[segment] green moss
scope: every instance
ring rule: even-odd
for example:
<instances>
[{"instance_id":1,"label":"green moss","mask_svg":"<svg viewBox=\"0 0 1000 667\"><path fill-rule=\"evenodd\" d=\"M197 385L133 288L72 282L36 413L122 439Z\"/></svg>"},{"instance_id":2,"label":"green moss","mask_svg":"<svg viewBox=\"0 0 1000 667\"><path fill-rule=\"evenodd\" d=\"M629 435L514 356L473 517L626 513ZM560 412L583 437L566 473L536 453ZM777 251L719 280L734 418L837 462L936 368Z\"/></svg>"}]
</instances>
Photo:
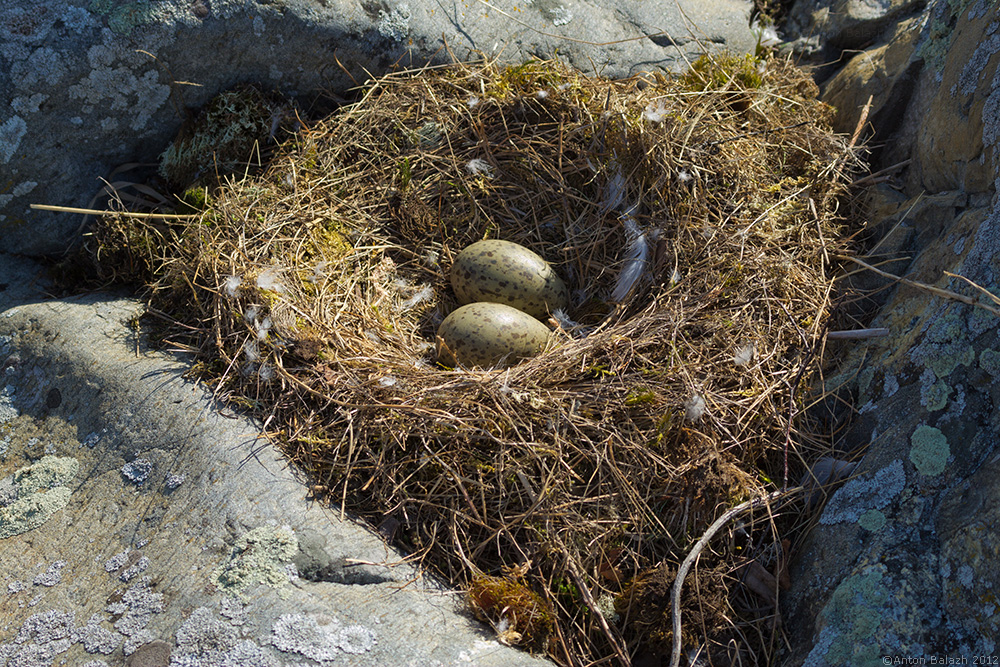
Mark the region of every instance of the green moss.
<instances>
[{"instance_id":1,"label":"green moss","mask_svg":"<svg viewBox=\"0 0 1000 667\"><path fill-rule=\"evenodd\" d=\"M561 72L541 61L530 60L522 64L508 67L502 71L487 90L488 94L495 97L503 98L516 95L532 95L540 90L554 88L567 82L567 77Z\"/></svg>"},{"instance_id":2,"label":"green moss","mask_svg":"<svg viewBox=\"0 0 1000 667\"><path fill-rule=\"evenodd\" d=\"M251 530L240 537L233 547L227 561L213 572L213 579L220 590L240 599L246 599L246 594L253 585L261 584L276 588L281 587L289 581L286 566L298 551L298 541L292 530L287 526L279 528L265 526Z\"/></svg>"},{"instance_id":3,"label":"green moss","mask_svg":"<svg viewBox=\"0 0 1000 667\"><path fill-rule=\"evenodd\" d=\"M944 470L947 460L950 455L950 448L946 437L939 429L921 424L911 436L911 448L909 458L919 472L924 475L931 476L939 474Z\"/></svg>"},{"instance_id":4,"label":"green moss","mask_svg":"<svg viewBox=\"0 0 1000 667\"><path fill-rule=\"evenodd\" d=\"M209 205L209 197L207 188L201 187L192 187L185 190L179 197L180 203L178 210L179 213L196 213L205 210Z\"/></svg>"},{"instance_id":5,"label":"green moss","mask_svg":"<svg viewBox=\"0 0 1000 667\"><path fill-rule=\"evenodd\" d=\"M495 624L505 621L516 635L508 636L511 641L536 650L544 649L555 628L555 616L550 606L543 597L534 591L515 572L503 577L480 575L473 578L468 594L471 606L478 616ZM557 593L563 590L563 583L555 582L553 586Z\"/></svg>"},{"instance_id":6,"label":"green moss","mask_svg":"<svg viewBox=\"0 0 1000 667\"><path fill-rule=\"evenodd\" d=\"M636 388L635 390L631 391L624 401L627 406L632 406L645 403L651 403L655 401L656 397L655 393L647 388Z\"/></svg>"},{"instance_id":7,"label":"green moss","mask_svg":"<svg viewBox=\"0 0 1000 667\"><path fill-rule=\"evenodd\" d=\"M859 518L858 524L863 528L871 532L875 532L883 528L886 523L886 517L882 512L876 509L870 509Z\"/></svg>"},{"instance_id":8,"label":"green moss","mask_svg":"<svg viewBox=\"0 0 1000 667\"><path fill-rule=\"evenodd\" d=\"M763 82L763 78L759 68L760 60L751 54L743 55L718 55L712 56L704 55L692 64L691 69L683 75L682 80L686 87L693 91L701 91L720 90L736 83L738 88L749 89L759 88Z\"/></svg>"}]
</instances>

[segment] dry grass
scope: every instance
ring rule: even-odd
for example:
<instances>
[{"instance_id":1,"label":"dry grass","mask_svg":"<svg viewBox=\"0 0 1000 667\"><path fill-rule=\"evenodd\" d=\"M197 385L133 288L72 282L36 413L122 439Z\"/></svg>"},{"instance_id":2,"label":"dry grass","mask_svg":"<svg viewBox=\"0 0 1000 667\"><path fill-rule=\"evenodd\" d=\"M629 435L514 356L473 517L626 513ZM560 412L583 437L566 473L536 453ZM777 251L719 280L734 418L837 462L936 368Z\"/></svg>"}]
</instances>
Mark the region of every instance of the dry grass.
<instances>
[{"instance_id":1,"label":"dry grass","mask_svg":"<svg viewBox=\"0 0 1000 667\"><path fill-rule=\"evenodd\" d=\"M602 81L541 61L507 69L486 62L390 75L367 86L359 102L297 134L259 177L233 178L213 189L204 212L186 224L105 218L91 247L152 278L151 308L181 323L161 334L174 344L199 352L199 370L232 401L252 409L313 482L317 493L380 527L390 539L443 579L468 591L475 611L499 628L502 639L551 656L562 665L657 663L672 643L669 592L678 564L706 527L727 508L780 487L822 443L801 418L831 306L830 255L843 252L842 222L836 213L845 169L854 159L847 140L831 133L830 116L808 76L780 59L729 58L701 61L685 77ZM539 356L504 370L448 369L435 364L433 344L437 324L456 304L447 279L452 257L466 245L487 237L516 241L548 259L574 292L571 315L582 327ZM775 573L783 559L780 531L771 512L757 513L705 551L684 589L684 646L700 647L710 664L765 664L781 646L779 617L763 595L754 595L738 583L752 564ZM618 213L605 205L616 172L625 177L625 202L639 202L637 222L657 239L645 277L624 305L608 302L629 242Z\"/></svg>"}]
</instances>

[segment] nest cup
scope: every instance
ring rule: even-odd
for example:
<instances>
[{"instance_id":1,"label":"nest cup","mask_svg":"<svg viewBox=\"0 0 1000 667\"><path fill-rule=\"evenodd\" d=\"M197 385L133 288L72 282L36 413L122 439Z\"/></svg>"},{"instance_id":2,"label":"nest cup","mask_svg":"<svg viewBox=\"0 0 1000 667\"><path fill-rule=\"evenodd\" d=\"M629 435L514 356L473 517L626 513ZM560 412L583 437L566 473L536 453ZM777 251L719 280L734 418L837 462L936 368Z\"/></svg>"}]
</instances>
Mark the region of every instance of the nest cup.
<instances>
[{"instance_id":1,"label":"nest cup","mask_svg":"<svg viewBox=\"0 0 1000 667\"><path fill-rule=\"evenodd\" d=\"M804 388L819 365L811 350L829 314L832 289L825 258L844 246L836 207L852 152L830 129L831 110L815 100L816 89L806 74L779 59L728 56L701 60L682 78L651 75L618 81L588 77L553 62L459 64L391 75L366 85L358 102L300 132L283 146L264 174L227 180L210 190L203 214L167 227L124 218L105 219L95 241L124 253L122 239L155 236L128 265L149 267L154 307L187 326L161 330L160 337L200 353L199 370L237 402L270 416L272 434L330 498L387 530L388 536L448 582L468 588L475 611L502 630L501 638L569 664L668 652L673 637L663 585L698 535L726 507L774 488L792 418L796 435L791 464L815 447L799 417ZM450 263L461 249L484 238L518 242L549 262L571 291L568 317L544 352L507 369L451 369L436 363L433 337L442 318L459 306L449 284ZM758 601L734 595L733 571L772 550L778 538L757 540L759 550L705 554L681 605L695 622L685 626L684 645L703 645L710 656L765 655L770 642L747 639L746 624L767 627ZM614 294L626 269L637 274L624 296Z\"/></svg>"}]
</instances>

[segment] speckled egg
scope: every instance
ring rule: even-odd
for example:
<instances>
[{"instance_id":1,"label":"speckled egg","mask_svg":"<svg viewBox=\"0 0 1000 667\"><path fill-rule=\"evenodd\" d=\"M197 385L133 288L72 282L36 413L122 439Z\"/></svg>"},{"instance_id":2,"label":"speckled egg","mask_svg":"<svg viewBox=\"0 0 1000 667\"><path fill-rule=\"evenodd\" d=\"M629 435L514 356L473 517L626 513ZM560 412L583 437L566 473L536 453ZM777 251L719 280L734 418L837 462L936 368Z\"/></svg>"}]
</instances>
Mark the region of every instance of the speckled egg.
<instances>
[{"instance_id":1,"label":"speckled egg","mask_svg":"<svg viewBox=\"0 0 1000 667\"><path fill-rule=\"evenodd\" d=\"M563 282L548 263L537 254L518 244L501 240L486 240L474 243L461 251L455 259L451 272L451 283L460 303L489 302L506 304L540 319L545 319L553 310L566 308L568 303L568 290Z\"/></svg>"},{"instance_id":2,"label":"speckled egg","mask_svg":"<svg viewBox=\"0 0 1000 667\"><path fill-rule=\"evenodd\" d=\"M544 349L550 335L549 329L538 320L524 312L505 304L485 302L477 302L460 307L447 316L438 328L438 358L441 363L451 366L455 365L490 367L498 365L509 366L525 358L537 355Z\"/></svg>"}]
</instances>

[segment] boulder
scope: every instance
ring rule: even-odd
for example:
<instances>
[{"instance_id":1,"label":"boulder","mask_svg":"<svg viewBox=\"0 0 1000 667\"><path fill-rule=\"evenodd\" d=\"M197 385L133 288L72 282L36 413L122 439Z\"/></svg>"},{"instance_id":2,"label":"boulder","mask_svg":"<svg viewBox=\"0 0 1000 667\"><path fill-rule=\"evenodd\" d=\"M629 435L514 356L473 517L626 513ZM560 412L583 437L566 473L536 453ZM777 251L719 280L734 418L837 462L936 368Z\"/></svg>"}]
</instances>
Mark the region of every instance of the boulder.
<instances>
[{"instance_id":1,"label":"boulder","mask_svg":"<svg viewBox=\"0 0 1000 667\"><path fill-rule=\"evenodd\" d=\"M88 208L107 182L144 181L136 164L155 163L190 114L220 91L248 82L300 99L306 109L321 90L337 98L350 87L397 67L415 67L478 55L512 62L557 56L582 69L617 78L643 70L678 70L706 49L752 50L757 40L748 28L751 0L616 0L594 3L571 0L539 0L523 3L470 0L451 4L372 0L286 0L282 2L233 2L226 0L138 0L130 2L67 0L40 0L28 4L11 2L0 4L0 131L0 250L35 256L61 254L80 237L81 217L28 209L31 203Z\"/></svg>"},{"instance_id":2,"label":"boulder","mask_svg":"<svg viewBox=\"0 0 1000 667\"><path fill-rule=\"evenodd\" d=\"M41 299L42 269L27 259L0 255L0 563L0 666L45 667L54 664L98 666L277 667L284 665L543 665L549 663L496 642L493 632L462 613L460 597L441 588L385 544L385 539L307 496L307 487L293 475L279 451L258 437L261 426L218 408L203 386L183 378L189 362L149 351L133 326L143 304L127 297L104 294L55 301Z\"/></svg>"},{"instance_id":3,"label":"boulder","mask_svg":"<svg viewBox=\"0 0 1000 667\"><path fill-rule=\"evenodd\" d=\"M813 55L838 61L842 53L856 51L884 41L887 35L893 33L898 22L905 17L921 13L928 0L797 0L790 9L784 29L792 49L813 46Z\"/></svg>"},{"instance_id":4,"label":"boulder","mask_svg":"<svg viewBox=\"0 0 1000 667\"><path fill-rule=\"evenodd\" d=\"M911 283L897 284L878 278L888 289L870 326L889 328L889 337L837 344L830 357L842 360L827 379L827 390L849 395L856 409L840 442L844 456L864 452L851 478L833 493L794 561L792 590L782 599L791 648L784 665L882 665L885 657L929 662L998 655L1000 608L995 595L1000 583L1000 515L1000 450L996 434L1000 428L1000 339L998 335L1000 280L1000 204L997 200L1000 80L1000 7L986 0L954 2L932 0L918 14L888 25L881 41L853 57L824 87L824 99L837 107L841 131L854 131L864 103L871 95L875 171L896 165L872 194L869 208L872 236L869 263L913 281L961 295L960 299Z\"/></svg>"}]
</instances>

